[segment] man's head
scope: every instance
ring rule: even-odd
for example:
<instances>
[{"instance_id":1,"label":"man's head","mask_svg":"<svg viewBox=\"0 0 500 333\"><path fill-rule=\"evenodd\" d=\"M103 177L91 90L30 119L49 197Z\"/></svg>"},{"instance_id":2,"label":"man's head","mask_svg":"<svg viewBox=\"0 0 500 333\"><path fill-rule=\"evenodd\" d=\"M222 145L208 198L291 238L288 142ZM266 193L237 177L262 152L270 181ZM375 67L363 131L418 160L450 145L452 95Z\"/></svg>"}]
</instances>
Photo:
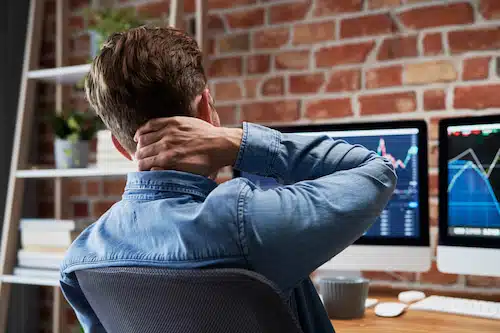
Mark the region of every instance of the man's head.
<instances>
[{"instance_id":1,"label":"man's head","mask_svg":"<svg viewBox=\"0 0 500 333\"><path fill-rule=\"evenodd\" d=\"M123 32L112 34L104 44L100 53L93 61L85 86L88 101L125 150L132 154L135 150L136 144L133 139L136 130L148 121L155 118L177 116L195 116L218 126L218 118L212 105L212 100L207 88L207 83L202 60L202 54L195 40L179 30L172 28L139 27Z\"/></svg>"}]
</instances>

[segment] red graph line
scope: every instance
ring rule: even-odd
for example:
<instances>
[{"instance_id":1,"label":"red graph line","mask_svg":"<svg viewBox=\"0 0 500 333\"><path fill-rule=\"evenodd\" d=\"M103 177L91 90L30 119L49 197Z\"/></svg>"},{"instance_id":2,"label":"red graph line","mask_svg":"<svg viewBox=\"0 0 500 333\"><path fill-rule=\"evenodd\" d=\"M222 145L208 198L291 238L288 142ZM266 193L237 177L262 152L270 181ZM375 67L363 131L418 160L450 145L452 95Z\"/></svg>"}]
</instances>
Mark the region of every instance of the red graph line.
<instances>
[{"instance_id":1,"label":"red graph line","mask_svg":"<svg viewBox=\"0 0 500 333\"><path fill-rule=\"evenodd\" d=\"M401 168L405 169L408 163L412 156L416 154L417 150L418 150L416 146L413 146L409 148L407 155L404 161L397 159L392 155L387 153L387 151L385 141L383 138L380 138L379 143L377 150L378 154L386 158L392 163L395 168Z\"/></svg>"}]
</instances>

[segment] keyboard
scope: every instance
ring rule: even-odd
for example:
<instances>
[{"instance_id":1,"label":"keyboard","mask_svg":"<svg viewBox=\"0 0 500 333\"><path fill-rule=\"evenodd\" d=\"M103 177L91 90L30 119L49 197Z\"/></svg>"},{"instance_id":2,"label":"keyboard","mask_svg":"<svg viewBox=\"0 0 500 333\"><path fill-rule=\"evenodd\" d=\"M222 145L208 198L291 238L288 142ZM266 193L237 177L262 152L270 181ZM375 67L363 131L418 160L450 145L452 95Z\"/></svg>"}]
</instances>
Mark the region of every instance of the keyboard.
<instances>
[{"instance_id":1,"label":"keyboard","mask_svg":"<svg viewBox=\"0 0 500 333\"><path fill-rule=\"evenodd\" d=\"M430 311L477 317L487 318L500 320L500 302L494 302L459 298L438 296L430 296L409 306L409 310Z\"/></svg>"}]
</instances>

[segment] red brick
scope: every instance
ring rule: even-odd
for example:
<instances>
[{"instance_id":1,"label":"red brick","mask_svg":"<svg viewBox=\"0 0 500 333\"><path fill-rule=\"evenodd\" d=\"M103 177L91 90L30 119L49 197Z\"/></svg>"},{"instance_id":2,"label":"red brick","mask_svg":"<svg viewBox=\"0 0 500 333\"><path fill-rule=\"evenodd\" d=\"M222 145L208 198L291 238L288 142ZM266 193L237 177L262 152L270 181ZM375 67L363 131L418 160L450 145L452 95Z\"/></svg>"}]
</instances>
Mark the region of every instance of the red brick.
<instances>
[{"instance_id":1,"label":"red brick","mask_svg":"<svg viewBox=\"0 0 500 333\"><path fill-rule=\"evenodd\" d=\"M103 185L103 195L106 196L121 196L123 193L125 188L126 182L125 176L121 178L112 179L108 179L104 180Z\"/></svg>"},{"instance_id":2,"label":"red brick","mask_svg":"<svg viewBox=\"0 0 500 333\"><path fill-rule=\"evenodd\" d=\"M417 44L417 40L416 36L402 36L400 37L389 37L384 39L378 53L377 58L379 60L390 60L411 57L415 57L418 55Z\"/></svg>"},{"instance_id":3,"label":"red brick","mask_svg":"<svg viewBox=\"0 0 500 333\"><path fill-rule=\"evenodd\" d=\"M376 15L372 15L359 17L355 18L345 19L341 21L340 32L341 38L350 38L355 37L375 35L384 34L390 33L397 30L396 26L389 15L385 14L378 14Z\"/></svg>"},{"instance_id":4,"label":"red brick","mask_svg":"<svg viewBox=\"0 0 500 333\"><path fill-rule=\"evenodd\" d=\"M241 88L238 82L236 81L233 81L229 82L224 82L216 83L215 86L215 100L226 101L238 100L241 99L242 95Z\"/></svg>"},{"instance_id":5,"label":"red brick","mask_svg":"<svg viewBox=\"0 0 500 333\"><path fill-rule=\"evenodd\" d=\"M257 49L278 48L287 44L290 38L290 32L288 27L283 28L275 28L262 30L254 33L253 43L253 47Z\"/></svg>"},{"instance_id":6,"label":"red brick","mask_svg":"<svg viewBox=\"0 0 500 333\"><path fill-rule=\"evenodd\" d=\"M265 80L262 85L262 95L265 96L280 96L284 94L284 78L282 77L273 77Z\"/></svg>"},{"instance_id":7,"label":"red brick","mask_svg":"<svg viewBox=\"0 0 500 333\"><path fill-rule=\"evenodd\" d=\"M361 89L361 74L360 70L354 69L350 69L348 70L339 70L333 71L329 78L326 88L326 92L332 92L355 91Z\"/></svg>"},{"instance_id":8,"label":"red brick","mask_svg":"<svg viewBox=\"0 0 500 333\"><path fill-rule=\"evenodd\" d=\"M219 50L222 53L234 52L243 51L248 51L250 47L250 38L248 33L244 33L238 34L227 35L218 40Z\"/></svg>"},{"instance_id":9,"label":"red brick","mask_svg":"<svg viewBox=\"0 0 500 333\"><path fill-rule=\"evenodd\" d=\"M406 281L411 282L415 281L416 277L416 273L404 272L390 272L368 271L363 271L362 274L364 278L375 281Z\"/></svg>"},{"instance_id":10,"label":"red brick","mask_svg":"<svg viewBox=\"0 0 500 333\"><path fill-rule=\"evenodd\" d=\"M269 72L270 68L270 55L248 55L247 58L247 66L246 66L248 75L249 74L260 74Z\"/></svg>"},{"instance_id":11,"label":"red brick","mask_svg":"<svg viewBox=\"0 0 500 333\"><path fill-rule=\"evenodd\" d=\"M492 59L489 57L481 57L477 58L473 58L465 59L463 65L463 73L462 80L479 80L488 78L490 61Z\"/></svg>"},{"instance_id":12,"label":"red brick","mask_svg":"<svg viewBox=\"0 0 500 333\"><path fill-rule=\"evenodd\" d=\"M242 58L238 57L230 57L226 58L222 58L216 59L210 62L209 67L209 76L214 77L223 77L240 76L242 73Z\"/></svg>"},{"instance_id":13,"label":"red brick","mask_svg":"<svg viewBox=\"0 0 500 333\"><path fill-rule=\"evenodd\" d=\"M161 2L146 3L137 5L136 8L139 15L142 15L150 17L158 17L164 15L168 15L170 8L170 3L167 1L159 1Z\"/></svg>"},{"instance_id":14,"label":"red brick","mask_svg":"<svg viewBox=\"0 0 500 333\"><path fill-rule=\"evenodd\" d=\"M67 197L76 196L82 195L82 185L80 180L68 179L63 181L65 182L64 183L63 196Z\"/></svg>"},{"instance_id":15,"label":"red brick","mask_svg":"<svg viewBox=\"0 0 500 333\"><path fill-rule=\"evenodd\" d=\"M442 37L441 33L429 33L431 34L426 34L423 39L423 47L424 55L438 55L443 53L443 44Z\"/></svg>"},{"instance_id":16,"label":"red brick","mask_svg":"<svg viewBox=\"0 0 500 333\"><path fill-rule=\"evenodd\" d=\"M402 66L398 65L394 66L384 67L375 68L371 69L366 72L366 88L370 89L377 88L393 86L397 86L402 84Z\"/></svg>"},{"instance_id":17,"label":"red brick","mask_svg":"<svg viewBox=\"0 0 500 333\"><path fill-rule=\"evenodd\" d=\"M88 203L86 202L75 202L77 203L73 203L73 217L76 218L88 217L89 216Z\"/></svg>"},{"instance_id":18,"label":"red brick","mask_svg":"<svg viewBox=\"0 0 500 333\"><path fill-rule=\"evenodd\" d=\"M80 8L85 7L87 7L89 4L89 0L70 0L69 5L71 11L73 11Z\"/></svg>"},{"instance_id":19,"label":"red brick","mask_svg":"<svg viewBox=\"0 0 500 333\"><path fill-rule=\"evenodd\" d=\"M335 40L335 22L320 22L316 23L299 24L294 26L293 41L293 45L310 44L317 43L326 41Z\"/></svg>"},{"instance_id":20,"label":"red brick","mask_svg":"<svg viewBox=\"0 0 500 333\"><path fill-rule=\"evenodd\" d=\"M461 53L470 51L493 50L500 48L500 26L495 28L489 28L470 30L457 30L448 33L449 46L452 53Z\"/></svg>"},{"instance_id":21,"label":"red brick","mask_svg":"<svg viewBox=\"0 0 500 333\"><path fill-rule=\"evenodd\" d=\"M374 95L363 95L359 97L361 115L385 114L388 113L401 113L412 112L416 110L416 97L414 92L402 92L400 93L394 93Z\"/></svg>"},{"instance_id":22,"label":"red brick","mask_svg":"<svg viewBox=\"0 0 500 333\"><path fill-rule=\"evenodd\" d=\"M310 61L310 55L309 51L289 51L280 53L275 56L275 69L308 69Z\"/></svg>"},{"instance_id":23,"label":"red brick","mask_svg":"<svg viewBox=\"0 0 500 333\"><path fill-rule=\"evenodd\" d=\"M208 17L208 24L207 22L208 27L208 31L212 34L220 33L225 31L225 27L224 22L221 16L219 15L210 14Z\"/></svg>"},{"instance_id":24,"label":"red brick","mask_svg":"<svg viewBox=\"0 0 500 333\"><path fill-rule=\"evenodd\" d=\"M437 196L438 192L438 175L436 174L429 174L428 179L429 194L432 196Z\"/></svg>"},{"instance_id":25,"label":"red brick","mask_svg":"<svg viewBox=\"0 0 500 333\"><path fill-rule=\"evenodd\" d=\"M298 2L292 3L288 3L275 5L270 7L269 12L269 19L271 24L303 20L305 16L308 12L312 2L311 0L303 0Z\"/></svg>"},{"instance_id":26,"label":"red brick","mask_svg":"<svg viewBox=\"0 0 500 333\"><path fill-rule=\"evenodd\" d=\"M92 207L92 217L93 217L97 218L101 216L113 206L116 201L110 200L103 200L101 201L97 201L93 202Z\"/></svg>"},{"instance_id":27,"label":"red brick","mask_svg":"<svg viewBox=\"0 0 500 333\"><path fill-rule=\"evenodd\" d=\"M242 105L242 120L250 122L260 122L264 123L269 122L276 122L280 121L287 122L298 120L300 116L300 109L299 111L300 101L286 100L288 101L264 102L260 102Z\"/></svg>"},{"instance_id":28,"label":"red brick","mask_svg":"<svg viewBox=\"0 0 500 333\"><path fill-rule=\"evenodd\" d=\"M334 0L336 1L328 0L316 0L316 4L314 12L314 16L329 16L335 14L343 13L360 11L362 10L363 2L362 0Z\"/></svg>"},{"instance_id":29,"label":"red brick","mask_svg":"<svg viewBox=\"0 0 500 333\"><path fill-rule=\"evenodd\" d=\"M454 274L447 274L439 272L437 268L436 262L432 261L431 269L427 272L420 273L420 283L428 283L442 285L448 285L457 283L458 275Z\"/></svg>"},{"instance_id":30,"label":"red brick","mask_svg":"<svg viewBox=\"0 0 500 333\"><path fill-rule=\"evenodd\" d=\"M500 17L500 2L497 0L480 0L480 3L479 10L483 17L489 20L499 19Z\"/></svg>"},{"instance_id":31,"label":"red brick","mask_svg":"<svg viewBox=\"0 0 500 333\"><path fill-rule=\"evenodd\" d=\"M456 87L454 93L454 108L459 109L477 109L496 108L500 107L500 84L490 84L492 85L487 85L464 87Z\"/></svg>"},{"instance_id":32,"label":"red brick","mask_svg":"<svg viewBox=\"0 0 500 333\"><path fill-rule=\"evenodd\" d=\"M216 110L222 125L233 125L237 123L236 116L236 107L234 106L218 106L220 107L216 107Z\"/></svg>"},{"instance_id":33,"label":"red brick","mask_svg":"<svg viewBox=\"0 0 500 333\"><path fill-rule=\"evenodd\" d=\"M350 64L363 63L366 59L368 55L372 50L374 46L374 42L365 42L361 43L351 44L346 44L339 46L325 47L320 49L315 53L316 65L318 67L331 67L344 64Z\"/></svg>"},{"instance_id":34,"label":"red brick","mask_svg":"<svg viewBox=\"0 0 500 333\"><path fill-rule=\"evenodd\" d=\"M439 150L437 145L432 143L429 146L429 167L432 167L437 168L438 166L438 160Z\"/></svg>"},{"instance_id":35,"label":"red brick","mask_svg":"<svg viewBox=\"0 0 500 333\"><path fill-rule=\"evenodd\" d=\"M476 287L496 288L500 288L500 278L496 277L482 276L474 276L470 275L472 276L466 276L466 282L467 286Z\"/></svg>"},{"instance_id":36,"label":"red brick","mask_svg":"<svg viewBox=\"0 0 500 333\"><path fill-rule=\"evenodd\" d=\"M436 226L438 225L439 211L439 207L438 203L434 200L429 200L429 219L432 226Z\"/></svg>"},{"instance_id":37,"label":"red brick","mask_svg":"<svg viewBox=\"0 0 500 333\"><path fill-rule=\"evenodd\" d=\"M446 94L445 90L441 89L429 89L431 90L426 90L424 93L423 101L424 106L424 110L428 111L439 110L445 110L446 106Z\"/></svg>"},{"instance_id":38,"label":"red brick","mask_svg":"<svg viewBox=\"0 0 500 333\"><path fill-rule=\"evenodd\" d=\"M247 9L231 12L226 15L228 24L230 28L234 29L235 28L249 28L258 26L263 25L265 12L263 8L254 8L252 9Z\"/></svg>"},{"instance_id":39,"label":"red brick","mask_svg":"<svg viewBox=\"0 0 500 333\"><path fill-rule=\"evenodd\" d=\"M69 27L72 32L80 31L84 29L84 19L82 16L78 15L74 15L70 17L69 16L68 23Z\"/></svg>"},{"instance_id":40,"label":"red brick","mask_svg":"<svg viewBox=\"0 0 500 333\"><path fill-rule=\"evenodd\" d=\"M454 4L440 5L416 8L403 12L398 15L400 20L405 27L409 29L414 29L418 30L427 28L451 25L468 24L474 22L474 14L473 9L469 3L456 3Z\"/></svg>"},{"instance_id":41,"label":"red brick","mask_svg":"<svg viewBox=\"0 0 500 333\"><path fill-rule=\"evenodd\" d=\"M316 93L324 82L325 80L323 73L311 73L309 74L299 74L290 76L290 84L289 89L291 94L297 94Z\"/></svg>"},{"instance_id":42,"label":"red brick","mask_svg":"<svg viewBox=\"0 0 500 333\"><path fill-rule=\"evenodd\" d=\"M100 195L100 182L95 180L87 180L86 183L86 194L89 196L95 196Z\"/></svg>"},{"instance_id":43,"label":"red brick","mask_svg":"<svg viewBox=\"0 0 500 333\"><path fill-rule=\"evenodd\" d=\"M325 119L352 116L351 99L349 98L342 98L340 99L334 99L314 100L307 103L306 108L306 117L310 119Z\"/></svg>"},{"instance_id":44,"label":"red brick","mask_svg":"<svg viewBox=\"0 0 500 333\"><path fill-rule=\"evenodd\" d=\"M368 8L371 9L390 8L396 7L400 5L401 4L401 0L369 0L368 3Z\"/></svg>"},{"instance_id":45,"label":"red brick","mask_svg":"<svg viewBox=\"0 0 500 333\"><path fill-rule=\"evenodd\" d=\"M252 99L256 97L257 95L257 88L258 84L260 81L260 79L256 78L252 78L250 79L246 79L244 83L246 92L245 97L248 98Z\"/></svg>"},{"instance_id":46,"label":"red brick","mask_svg":"<svg viewBox=\"0 0 500 333\"><path fill-rule=\"evenodd\" d=\"M238 6L249 5L255 4L258 1L254 0L230 0L232 1L224 0L208 0L208 5L209 9L220 9L233 8Z\"/></svg>"}]
</instances>

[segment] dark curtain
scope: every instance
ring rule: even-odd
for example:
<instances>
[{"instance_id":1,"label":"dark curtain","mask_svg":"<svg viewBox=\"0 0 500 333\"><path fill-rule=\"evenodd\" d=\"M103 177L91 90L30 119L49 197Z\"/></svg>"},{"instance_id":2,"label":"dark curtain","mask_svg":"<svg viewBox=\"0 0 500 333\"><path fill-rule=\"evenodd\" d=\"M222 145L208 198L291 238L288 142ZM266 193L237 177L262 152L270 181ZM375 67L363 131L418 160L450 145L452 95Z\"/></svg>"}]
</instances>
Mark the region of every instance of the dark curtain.
<instances>
[{"instance_id":1,"label":"dark curtain","mask_svg":"<svg viewBox=\"0 0 500 333\"><path fill-rule=\"evenodd\" d=\"M23 61L25 37L29 12L29 0L0 0L0 194L1 220L3 222L4 206L7 190L13 140ZM8 332L24 333L39 332L39 303L39 287L33 286L13 285L9 310Z\"/></svg>"}]
</instances>

